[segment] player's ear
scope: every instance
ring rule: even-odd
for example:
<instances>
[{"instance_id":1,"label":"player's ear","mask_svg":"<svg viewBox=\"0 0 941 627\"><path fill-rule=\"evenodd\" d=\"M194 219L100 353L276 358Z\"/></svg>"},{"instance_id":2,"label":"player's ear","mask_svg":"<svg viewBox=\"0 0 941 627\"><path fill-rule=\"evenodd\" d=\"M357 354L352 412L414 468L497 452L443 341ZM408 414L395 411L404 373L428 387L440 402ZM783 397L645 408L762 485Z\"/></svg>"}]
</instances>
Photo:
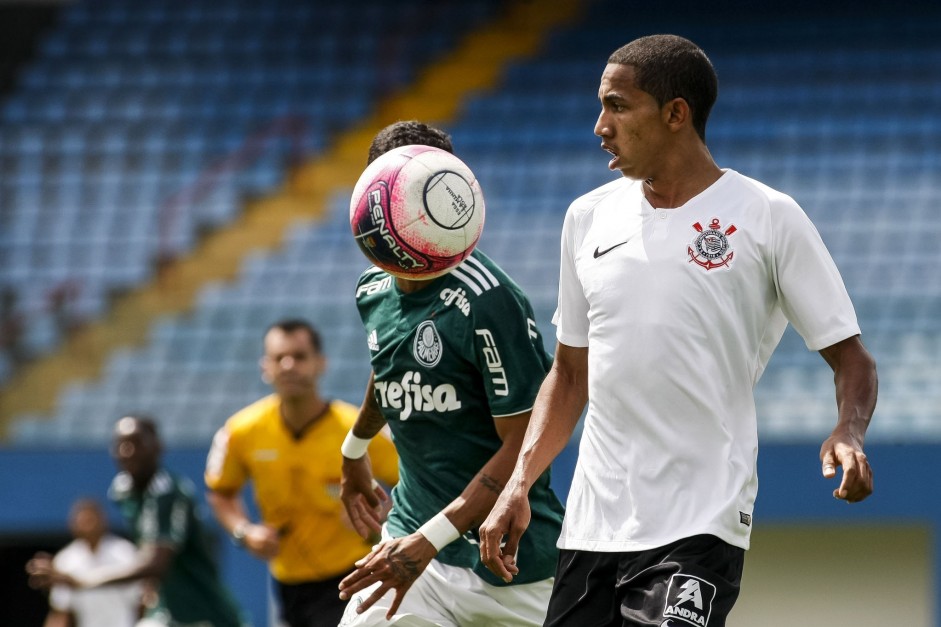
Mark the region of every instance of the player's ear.
<instances>
[{"instance_id":1,"label":"player's ear","mask_svg":"<svg viewBox=\"0 0 941 627\"><path fill-rule=\"evenodd\" d=\"M664 104L661 110L664 123L669 126L672 130L677 131L687 123L691 123L691 111L689 105L685 99L677 97Z\"/></svg>"}]
</instances>

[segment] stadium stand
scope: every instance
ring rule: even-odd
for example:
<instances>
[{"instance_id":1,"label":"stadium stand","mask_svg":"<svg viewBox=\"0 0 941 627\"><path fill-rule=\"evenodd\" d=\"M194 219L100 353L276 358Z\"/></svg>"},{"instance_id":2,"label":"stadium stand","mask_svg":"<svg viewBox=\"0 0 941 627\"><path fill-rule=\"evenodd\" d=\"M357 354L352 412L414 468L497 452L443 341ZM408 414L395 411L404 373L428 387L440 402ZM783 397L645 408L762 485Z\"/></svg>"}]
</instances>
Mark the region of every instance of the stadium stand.
<instances>
[{"instance_id":1,"label":"stadium stand","mask_svg":"<svg viewBox=\"0 0 941 627\"><path fill-rule=\"evenodd\" d=\"M941 225L936 210L941 193L941 20L899 15L807 16L695 15L682 22L619 22L620 3L601 0L572 28L559 31L537 59L506 67L500 89L470 99L450 128L460 154L483 182L489 218L481 246L517 278L533 299L539 323L547 332L555 300L559 228L567 202L611 177L591 130L597 110L597 79L607 53L634 36L667 29L693 38L709 52L720 75L720 96L708 130L716 161L794 195L813 219L837 261L856 304L866 341L880 363L880 401L870 438L879 441L920 441L941 439L941 278ZM350 289L365 263L348 235L346 197L338 193L325 220L298 223L280 252L248 256L236 281L207 286L192 314L166 318L151 329L147 346L114 354L99 382L73 386L60 397L54 417L24 416L13 433L16 445L100 444L115 414L130 410L154 411L166 422L165 436L170 443L206 442L226 415L264 392L255 366L262 327L281 316L307 316L323 329L332 366L323 387L340 397L357 402L368 372L367 356ZM78 7L65 22L94 25L93 38L60 31L45 46L52 59L76 48L100 57L117 45L128 56L142 55L152 43L163 63L135 65L137 88L113 96L117 120L156 110L213 131L193 137L180 126L137 129L152 144L210 146L207 155L236 147L252 124L288 111L272 94L299 94L297 102L314 103L320 87L300 88L301 76L314 76L296 55L275 45L244 72L237 71L248 53L227 49L235 37L201 37L200 52L213 60L186 69L174 60L187 41L182 31L163 41L145 28L137 38L108 27L120 20L161 23L161 9L141 9L137 18L127 4L115 3L115 18L92 20ZM758 405L763 441L818 441L834 422L830 369L789 330L758 387ZM50 193L35 180L39 149L57 123L32 118L37 110L62 117L77 109L106 120L105 98L73 86L89 68L68 69L32 70L25 89L6 105L3 116L24 116L17 141L33 147L30 159L15 162L29 183L17 183L11 197L43 199ZM113 186L95 198L124 198L147 193L149 178L114 174L122 160L103 150L97 163ZM214 121L210 105L186 100L201 84L220 85L214 93L241 121L234 130ZM95 133L71 129L56 141L80 143L93 136L120 156L127 135L104 123ZM205 3L185 14L223 19L232 32L239 11ZM42 83L61 85L74 107L48 102L36 108ZM51 237L24 237L19 244L32 260L50 254ZM286 38L272 34L279 24L291 32L293 24L271 18L271 32L246 38L251 51ZM101 88L124 83L110 62L92 72ZM150 86L157 76L174 76L185 88L171 97ZM195 155L186 167L174 158L177 184L205 164ZM116 245L141 254L148 230ZM331 136L312 134L303 137L304 150L316 149ZM39 217L23 213L23 233L36 233ZM366 64L375 61L375 45L359 41L355 49L367 49ZM272 65L284 53L293 59L290 71ZM246 76L259 79L252 96L244 93ZM135 273L133 259L117 264L120 273ZM141 280L153 269L146 264L127 280ZM41 276L31 262L21 272L32 280ZM362 115L368 93L347 114ZM231 211L239 190L220 203ZM258 185L271 184L282 175L278 169ZM82 182L61 187L85 193ZM14 244L2 239L8 259ZM348 72L354 80L369 69ZM74 162L61 155L57 167ZM60 236L75 226L58 226ZM100 268L116 265L107 257Z\"/></svg>"},{"instance_id":2,"label":"stadium stand","mask_svg":"<svg viewBox=\"0 0 941 627\"><path fill-rule=\"evenodd\" d=\"M0 352L0 383L8 378L14 364L51 352L69 329L104 314L112 296L153 278L161 262L191 250L201 233L233 220L241 209L240 199L278 186L293 158L319 152L333 136L367 113L379 96L402 87L424 62L452 46L456 38L494 13L499 2L484 0L428 7L414 1L392 4L375 0L359 3L354 14L337 0L313 4L297 0L256 3L201 0L132 5L116 0L102 0L65 7L34 59L20 74L15 91L0 105L0 225L0 287L4 296L4 318L19 321L16 345ZM362 36L370 32L389 32L387 37Z\"/></svg>"}]
</instances>

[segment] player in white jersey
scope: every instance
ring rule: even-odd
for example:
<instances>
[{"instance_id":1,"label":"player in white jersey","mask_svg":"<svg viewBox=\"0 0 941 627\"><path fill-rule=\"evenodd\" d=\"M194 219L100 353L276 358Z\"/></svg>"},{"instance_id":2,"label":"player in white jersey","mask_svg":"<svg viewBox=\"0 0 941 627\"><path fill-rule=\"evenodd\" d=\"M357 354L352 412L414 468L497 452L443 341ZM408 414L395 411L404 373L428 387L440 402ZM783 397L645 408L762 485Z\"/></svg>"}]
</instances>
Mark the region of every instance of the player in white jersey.
<instances>
[{"instance_id":1,"label":"player in white jersey","mask_svg":"<svg viewBox=\"0 0 941 627\"><path fill-rule=\"evenodd\" d=\"M75 539L55 555L51 563L59 572L76 577L99 570L128 567L136 561L137 550L134 544L109 532L106 515L98 501L84 498L78 500L72 505L69 516L69 528ZM137 624L142 602L142 587L138 582L87 589L79 589L60 584L51 587L49 595L50 611L43 627L132 627ZM48 557L40 554L39 558Z\"/></svg>"},{"instance_id":2,"label":"player in white jersey","mask_svg":"<svg viewBox=\"0 0 941 627\"><path fill-rule=\"evenodd\" d=\"M842 465L843 477L833 496L853 503L872 492L872 473L863 451L863 440L875 406L877 382L875 363L860 341L855 312L836 267L811 221L791 198L734 171L717 167L705 144L705 124L717 93L717 77L705 53L689 40L666 34L637 39L611 54L598 89L602 110L594 130L612 157L609 167L625 176L574 201L563 225L559 300L555 318L558 343L553 366L539 393L518 463L500 498L480 530L482 561L504 580L529 517L528 486L565 446L587 401L588 411L559 544L560 556L546 626L640 625L722 627L738 595L744 555L748 547L756 489L757 429L753 389L789 321L834 370L838 413L837 425L821 449L822 473L830 479Z\"/></svg>"}]
</instances>

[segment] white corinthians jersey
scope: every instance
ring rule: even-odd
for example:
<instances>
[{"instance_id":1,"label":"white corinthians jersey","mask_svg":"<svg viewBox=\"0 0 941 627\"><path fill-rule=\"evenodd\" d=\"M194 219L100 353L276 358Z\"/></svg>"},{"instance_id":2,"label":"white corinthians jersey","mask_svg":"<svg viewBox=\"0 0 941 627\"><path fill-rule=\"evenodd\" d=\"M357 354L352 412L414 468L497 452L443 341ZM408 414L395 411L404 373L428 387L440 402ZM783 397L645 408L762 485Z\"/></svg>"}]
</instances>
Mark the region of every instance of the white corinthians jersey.
<instances>
[{"instance_id":1,"label":"white corinthians jersey","mask_svg":"<svg viewBox=\"0 0 941 627\"><path fill-rule=\"evenodd\" d=\"M577 199L568 210L563 228L559 302L554 319L561 344L589 348L589 406L559 546L564 549L617 552L646 550L697 534L711 534L747 550L756 490L757 428L753 389L790 320L811 350L818 350L859 333L855 313L838 271L812 223L792 198L728 169L717 182L679 208L655 209L645 200L640 182L622 178Z\"/></svg>"}]
</instances>

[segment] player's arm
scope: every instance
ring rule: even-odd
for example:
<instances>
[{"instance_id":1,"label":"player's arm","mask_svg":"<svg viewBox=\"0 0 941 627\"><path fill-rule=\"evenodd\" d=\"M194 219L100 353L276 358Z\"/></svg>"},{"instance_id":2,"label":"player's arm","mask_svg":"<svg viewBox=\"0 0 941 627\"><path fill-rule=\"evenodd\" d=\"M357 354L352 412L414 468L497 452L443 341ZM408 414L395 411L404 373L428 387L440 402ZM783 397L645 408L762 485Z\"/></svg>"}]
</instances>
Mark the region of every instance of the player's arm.
<instances>
[{"instance_id":1,"label":"player's arm","mask_svg":"<svg viewBox=\"0 0 941 627\"><path fill-rule=\"evenodd\" d=\"M256 557L266 560L274 558L280 549L278 529L265 524L256 524L251 521L241 496L239 492L230 492L219 490L209 490L206 494L206 498L217 520L236 543L245 548Z\"/></svg>"},{"instance_id":2,"label":"player's arm","mask_svg":"<svg viewBox=\"0 0 941 627\"><path fill-rule=\"evenodd\" d=\"M58 584L79 588L91 588L152 578L161 579L168 571L176 553L176 547L164 544L146 544L139 550L135 560L129 564L118 566L103 566L76 576L71 576L57 570L49 559L38 556L30 561L27 566L27 571L30 576L30 586L41 587Z\"/></svg>"},{"instance_id":3,"label":"player's arm","mask_svg":"<svg viewBox=\"0 0 941 627\"><path fill-rule=\"evenodd\" d=\"M230 422L218 430L213 438L207 460L204 476L204 481L207 488L206 498L216 519L237 544L245 548L256 557L265 560L273 558L279 551L279 534L277 529L264 524L254 524L249 516L241 495L242 486L250 477L249 471L241 460L243 456L238 445L239 440Z\"/></svg>"},{"instance_id":4,"label":"player's arm","mask_svg":"<svg viewBox=\"0 0 941 627\"><path fill-rule=\"evenodd\" d=\"M43 627L72 627L74 624L71 612L54 609L50 609L43 624Z\"/></svg>"},{"instance_id":5,"label":"player's arm","mask_svg":"<svg viewBox=\"0 0 941 627\"><path fill-rule=\"evenodd\" d=\"M354 528L364 539L368 539L381 531L382 518L385 510L383 505L389 498L384 489L375 481L367 449L370 441L385 427L386 423L376 400L374 390L374 374L371 372L362 406L356 420L341 449L343 455L340 496Z\"/></svg>"},{"instance_id":6,"label":"player's arm","mask_svg":"<svg viewBox=\"0 0 941 627\"><path fill-rule=\"evenodd\" d=\"M820 350L820 353L833 370L838 412L837 424L829 438L822 445L820 453L823 476L830 479L836 475L836 466L843 467L843 477L840 485L834 492L834 497L851 502L859 502L873 492L873 473L863 449L865 435L876 404L878 384L875 362L857 335Z\"/></svg>"},{"instance_id":7,"label":"player's arm","mask_svg":"<svg viewBox=\"0 0 941 627\"><path fill-rule=\"evenodd\" d=\"M531 513L528 501L528 493L532 485L567 444L577 424L588 397L588 347L571 347L558 342L552 367L540 388L515 467L506 485L480 529L480 546L482 561L493 572L509 583L518 571L514 564L520 538L529 524Z\"/></svg>"},{"instance_id":8,"label":"player's arm","mask_svg":"<svg viewBox=\"0 0 941 627\"><path fill-rule=\"evenodd\" d=\"M528 411L513 416L503 417L495 419L495 426L498 434L502 441L502 445L475 476L458 498L444 508L440 514L446 517L460 535L471 529L478 528L492 508L512 472L521 448L532 412Z\"/></svg>"},{"instance_id":9,"label":"player's arm","mask_svg":"<svg viewBox=\"0 0 941 627\"><path fill-rule=\"evenodd\" d=\"M135 558L130 564L97 569L82 578L85 586L92 587L129 582L144 579L161 581L167 575L180 549L184 544L192 531L190 524L193 517L194 501L181 490L165 491L154 498L153 506L144 507L137 525L142 534L138 542L139 549Z\"/></svg>"},{"instance_id":10,"label":"player's arm","mask_svg":"<svg viewBox=\"0 0 941 627\"><path fill-rule=\"evenodd\" d=\"M393 539L374 548L371 553L356 563L357 569L340 583L341 597L345 599L378 581L383 584L359 606L358 611L365 611L390 590L395 590L395 596L386 616L391 621L407 591L442 548L479 524L491 509L512 470L525 435L530 411L515 415L494 419L497 432L503 442L501 446L475 476L458 497L417 531L405 537Z\"/></svg>"}]
</instances>

